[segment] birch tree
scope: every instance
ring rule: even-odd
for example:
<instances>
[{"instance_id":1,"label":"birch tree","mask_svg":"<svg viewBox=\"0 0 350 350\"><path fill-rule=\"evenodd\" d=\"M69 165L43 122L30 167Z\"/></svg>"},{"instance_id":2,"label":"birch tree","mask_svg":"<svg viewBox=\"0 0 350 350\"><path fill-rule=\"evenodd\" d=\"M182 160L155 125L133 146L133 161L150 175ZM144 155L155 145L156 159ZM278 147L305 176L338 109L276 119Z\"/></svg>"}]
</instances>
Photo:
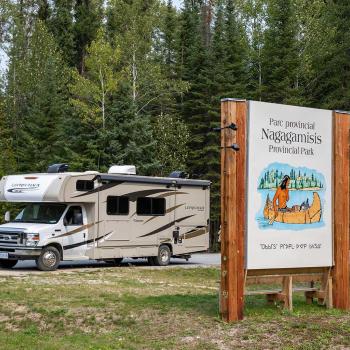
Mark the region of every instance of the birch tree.
<instances>
[{"instance_id":1,"label":"birch tree","mask_svg":"<svg viewBox=\"0 0 350 350\"><path fill-rule=\"evenodd\" d=\"M100 128L105 129L108 116L106 112L108 103L111 103L110 97L117 89L121 74L116 68L120 58L120 51L118 47L114 48L106 41L104 32L100 30L96 39L91 44L87 50L87 56L85 62L86 71L84 75L80 75L77 70L73 70L73 82L70 86L70 90L72 94L72 102L84 122L96 129Z\"/></svg>"}]
</instances>

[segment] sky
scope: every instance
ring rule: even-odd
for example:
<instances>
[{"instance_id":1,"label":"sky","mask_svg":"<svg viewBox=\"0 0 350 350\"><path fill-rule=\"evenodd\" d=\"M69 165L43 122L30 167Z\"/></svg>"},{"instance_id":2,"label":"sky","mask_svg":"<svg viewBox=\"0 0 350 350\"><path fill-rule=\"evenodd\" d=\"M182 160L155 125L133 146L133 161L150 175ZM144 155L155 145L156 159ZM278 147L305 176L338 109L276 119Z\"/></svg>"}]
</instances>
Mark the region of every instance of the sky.
<instances>
[{"instance_id":1,"label":"sky","mask_svg":"<svg viewBox=\"0 0 350 350\"><path fill-rule=\"evenodd\" d=\"M173 4L178 8L180 8L180 7L182 4L182 0L173 0Z\"/></svg>"}]
</instances>

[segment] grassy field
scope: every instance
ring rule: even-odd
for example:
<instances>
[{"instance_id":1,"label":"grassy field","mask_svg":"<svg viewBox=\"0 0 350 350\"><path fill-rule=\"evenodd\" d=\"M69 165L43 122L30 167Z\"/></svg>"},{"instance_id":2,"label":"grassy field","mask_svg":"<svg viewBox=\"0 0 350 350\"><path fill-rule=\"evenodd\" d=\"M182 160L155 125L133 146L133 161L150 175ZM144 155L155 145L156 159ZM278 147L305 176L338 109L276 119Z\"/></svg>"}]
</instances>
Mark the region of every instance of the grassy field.
<instances>
[{"instance_id":1,"label":"grassy field","mask_svg":"<svg viewBox=\"0 0 350 350\"><path fill-rule=\"evenodd\" d=\"M267 306L264 297L246 297L245 320L239 323L227 325L220 321L218 310L217 282L219 278L219 270L212 268L201 268L181 269L175 268L159 269L122 267L116 268L90 269L18 276L0 278L0 349L154 349L337 349L350 349L350 314L324 308L316 305L306 305L301 294L295 297L293 314L286 312L275 306Z\"/></svg>"}]
</instances>

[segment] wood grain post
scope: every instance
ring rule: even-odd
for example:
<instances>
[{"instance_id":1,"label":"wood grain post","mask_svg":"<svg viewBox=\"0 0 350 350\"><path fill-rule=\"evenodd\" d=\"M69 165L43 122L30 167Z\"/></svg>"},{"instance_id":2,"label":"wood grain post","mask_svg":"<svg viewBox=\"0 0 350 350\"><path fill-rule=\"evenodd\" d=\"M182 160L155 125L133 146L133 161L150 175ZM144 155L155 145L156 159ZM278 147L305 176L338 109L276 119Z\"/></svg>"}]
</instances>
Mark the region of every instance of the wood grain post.
<instances>
[{"instance_id":1,"label":"wood grain post","mask_svg":"<svg viewBox=\"0 0 350 350\"><path fill-rule=\"evenodd\" d=\"M293 311L293 291L292 276L287 276L283 277L283 284L282 293L284 297L284 308L290 311Z\"/></svg>"},{"instance_id":2,"label":"wood grain post","mask_svg":"<svg viewBox=\"0 0 350 350\"><path fill-rule=\"evenodd\" d=\"M247 104L245 100L227 99L221 100L221 127L224 128L221 132L221 166L221 283L220 310L223 320L230 322L243 319L244 295L244 259L245 247L244 247L246 220L246 162ZM236 124L238 129L237 131L225 128L232 123ZM228 147L235 143L239 145L239 152Z\"/></svg>"},{"instance_id":3,"label":"wood grain post","mask_svg":"<svg viewBox=\"0 0 350 350\"><path fill-rule=\"evenodd\" d=\"M339 112L335 111L333 115L334 127L333 147L334 169L334 214L333 218L334 226L334 266L332 270L333 282L333 304L335 308L346 310L350 309L349 282L349 234L350 220L349 216L350 198L350 190L349 171L350 163L349 159L350 131L350 116L349 112Z\"/></svg>"}]
</instances>

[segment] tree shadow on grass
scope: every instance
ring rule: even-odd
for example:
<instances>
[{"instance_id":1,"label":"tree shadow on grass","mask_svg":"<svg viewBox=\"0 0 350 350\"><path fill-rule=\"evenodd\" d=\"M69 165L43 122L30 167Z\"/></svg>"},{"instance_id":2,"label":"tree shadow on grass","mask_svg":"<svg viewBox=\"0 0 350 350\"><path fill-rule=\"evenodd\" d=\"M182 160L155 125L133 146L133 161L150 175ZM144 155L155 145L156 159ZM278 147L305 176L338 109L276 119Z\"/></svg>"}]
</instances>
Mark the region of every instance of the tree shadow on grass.
<instances>
[{"instance_id":1,"label":"tree shadow on grass","mask_svg":"<svg viewBox=\"0 0 350 350\"><path fill-rule=\"evenodd\" d=\"M218 316L218 298L216 294L179 294L169 295L165 294L163 295L142 297L127 295L123 297L123 302L133 307L147 307L166 312L173 310L190 311L199 315L214 317Z\"/></svg>"}]
</instances>

